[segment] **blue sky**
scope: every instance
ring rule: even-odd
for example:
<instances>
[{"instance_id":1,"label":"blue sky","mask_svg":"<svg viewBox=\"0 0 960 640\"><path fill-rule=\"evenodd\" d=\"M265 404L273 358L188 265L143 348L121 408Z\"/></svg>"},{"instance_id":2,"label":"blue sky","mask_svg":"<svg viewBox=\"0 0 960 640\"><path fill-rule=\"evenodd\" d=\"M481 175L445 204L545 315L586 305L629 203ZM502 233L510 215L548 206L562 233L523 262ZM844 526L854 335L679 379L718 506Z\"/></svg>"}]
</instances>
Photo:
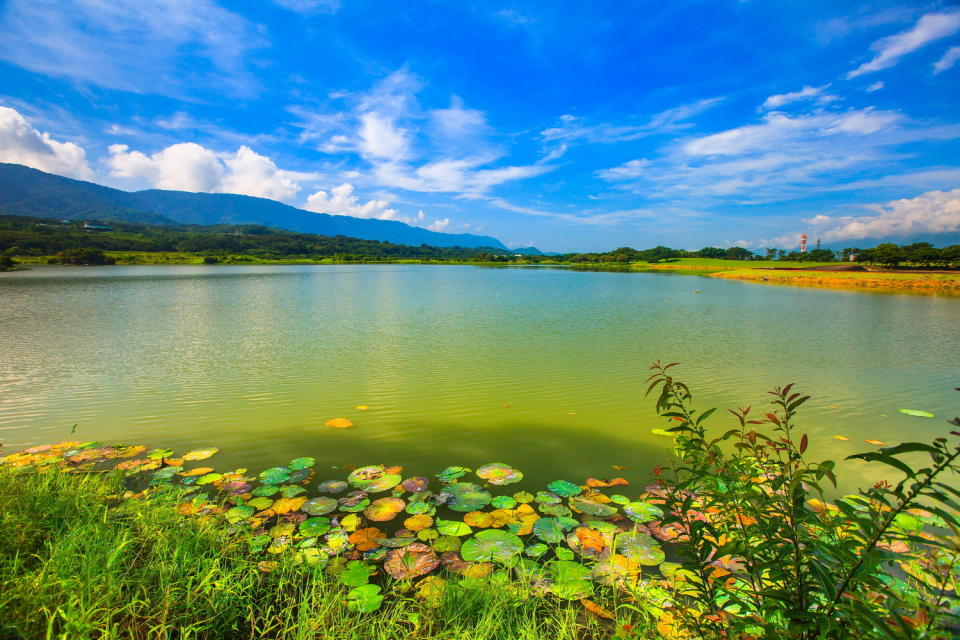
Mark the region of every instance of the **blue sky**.
<instances>
[{"instance_id":1,"label":"blue sky","mask_svg":"<svg viewBox=\"0 0 960 640\"><path fill-rule=\"evenodd\" d=\"M545 250L605 250L625 245L793 247L800 233L862 247L879 239L960 232L960 6L954 2L719 1L713 2L566 2L295 0L233 2L202 0L4 0L0 5L0 159L130 190L151 187L257 195L322 212L395 219L442 231L490 234L511 246L535 245Z\"/></svg>"}]
</instances>

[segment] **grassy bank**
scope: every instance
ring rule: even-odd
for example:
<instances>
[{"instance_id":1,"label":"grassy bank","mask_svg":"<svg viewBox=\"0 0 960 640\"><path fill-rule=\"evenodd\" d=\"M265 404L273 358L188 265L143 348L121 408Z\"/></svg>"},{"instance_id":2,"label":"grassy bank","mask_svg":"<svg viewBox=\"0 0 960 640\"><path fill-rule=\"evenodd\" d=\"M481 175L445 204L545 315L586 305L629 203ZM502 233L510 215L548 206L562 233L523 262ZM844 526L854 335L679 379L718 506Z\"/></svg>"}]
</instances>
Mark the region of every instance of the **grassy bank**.
<instances>
[{"instance_id":1,"label":"grassy bank","mask_svg":"<svg viewBox=\"0 0 960 640\"><path fill-rule=\"evenodd\" d=\"M65 474L55 470L16 473L0 468L0 639L21 639L152 638L203 639L274 638L293 639L477 639L608 638L618 625L631 624L639 631L646 629L642 616L627 603L615 608L616 623L587 613L580 604L533 597L530 586L513 580L503 573L479 580L466 578L434 599L420 599L402 583L394 583L390 598L374 616L352 611L346 606L348 589L327 573L283 558L270 572L262 571L244 543L215 519L186 519L175 510L179 499L174 492L147 501L123 502L124 478L115 474ZM653 631L640 637L658 637Z\"/></svg>"},{"instance_id":2,"label":"grassy bank","mask_svg":"<svg viewBox=\"0 0 960 640\"><path fill-rule=\"evenodd\" d=\"M905 290L934 293L960 293L960 272L950 273L925 273L853 272L838 272L777 270L758 268L750 268L720 271L711 273L711 277L742 280L761 283L836 288L844 288L884 290Z\"/></svg>"}]
</instances>

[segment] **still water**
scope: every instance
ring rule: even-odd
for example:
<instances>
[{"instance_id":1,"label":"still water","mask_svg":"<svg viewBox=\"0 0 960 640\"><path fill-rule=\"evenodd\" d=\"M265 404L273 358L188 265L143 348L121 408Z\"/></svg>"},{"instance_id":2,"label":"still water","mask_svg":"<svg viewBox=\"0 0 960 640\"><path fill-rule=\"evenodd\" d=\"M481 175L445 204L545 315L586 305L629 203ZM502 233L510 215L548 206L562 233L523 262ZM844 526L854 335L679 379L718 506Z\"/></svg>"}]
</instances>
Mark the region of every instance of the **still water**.
<instances>
[{"instance_id":1,"label":"still water","mask_svg":"<svg viewBox=\"0 0 960 640\"><path fill-rule=\"evenodd\" d=\"M38 443L73 439L165 445L181 452L201 444L221 447L213 466L246 466L254 472L297 456L316 456L319 470L343 464L401 464L411 473L432 473L452 463L473 467L496 460L521 468L532 483L617 474L639 481L668 453L670 441L649 431L663 425L642 393L648 365L655 359L681 362L676 375L689 383L702 407L766 406L770 386L792 382L813 397L800 416L801 429L810 434L814 454L836 458L869 448L866 437L890 442L935 436L949 430L943 419L956 415L960 397L960 299L775 286L670 274L576 272L562 269L392 265L348 266L201 266L43 267L0 275L0 437L7 452ZM935 420L899 415L897 408L923 409L938 414ZM340 431L323 425L331 417L348 417L356 427ZM847 475L854 485L871 474L856 466ZM610 465L629 466L629 472L614 472Z\"/></svg>"}]
</instances>

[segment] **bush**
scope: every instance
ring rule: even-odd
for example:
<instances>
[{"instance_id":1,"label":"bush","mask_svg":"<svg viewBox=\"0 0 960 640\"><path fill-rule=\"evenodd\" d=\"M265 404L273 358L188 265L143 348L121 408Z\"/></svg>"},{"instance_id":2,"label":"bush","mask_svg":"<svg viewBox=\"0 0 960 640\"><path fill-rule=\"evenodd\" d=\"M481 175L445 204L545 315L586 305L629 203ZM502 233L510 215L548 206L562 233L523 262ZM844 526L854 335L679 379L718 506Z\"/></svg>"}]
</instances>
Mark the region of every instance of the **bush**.
<instances>
[{"instance_id":1,"label":"bush","mask_svg":"<svg viewBox=\"0 0 960 640\"><path fill-rule=\"evenodd\" d=\"M69 249L61 251L54 255L49 262L59 264L86 265L110 265L115 264L115 259L104 254L102 250L93 248L82 248L80 249Z\"/></svg>"},{"instance_id":2,"label":"bush","mask_svg":"<svg viewBox=\"0 0 960 640\"><path fill-rule=\"evenodd\" d=\"M0 271L7 271L12 269L16 266L17 262L13 260L13 258L8 256L0 255Z\"/></svg>"}]
</instances>

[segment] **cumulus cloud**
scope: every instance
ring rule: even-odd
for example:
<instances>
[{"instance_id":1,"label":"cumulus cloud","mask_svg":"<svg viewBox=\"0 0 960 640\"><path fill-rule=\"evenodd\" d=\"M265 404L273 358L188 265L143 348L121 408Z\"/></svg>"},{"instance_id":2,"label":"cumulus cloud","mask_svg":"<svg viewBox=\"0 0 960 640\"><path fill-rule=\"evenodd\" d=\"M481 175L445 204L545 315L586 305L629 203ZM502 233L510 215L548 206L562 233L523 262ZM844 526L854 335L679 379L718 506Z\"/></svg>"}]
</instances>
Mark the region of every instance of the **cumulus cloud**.
<instances>
[{"instance_id":1,"label":"cumulus cloud","mask_svg":"<svg viewBox=\"0 0 960 640\"><path fill-rule=\"evenodd\" d=\"M875 42L871 47L876 53L874 58L846 74L847 79L878 71L895 65L901 57L919 49L932 42L951 35L960 30L960 11L950 11L939 13L930 13L922 16L912 28L897 34L883 38Z\"/></svg>"},{"instance_id":2,"label":"cumulus cloud","mask_svg":"<svg viewBox=\"0 0 960 640\"><path fill-rule=\"evenodd\" d=\"M393 220L397 219L399 215L398 211L390 206L389 201L372 199L362 203L354 193L354 186L349 183L344 183L327 191L319 190L309 195L305 208L310 211L363 218L371 218Z\"/></svg>"},{"instance_id":3,"label":"cumulus cloud","mask_svg":"<svg viewBox=\"0 0 960 640\"><path fill-rule=\"evenodd\" d=\"M938 74L953 67L960 58L960 46L954 46L947 50L943 56L933 65L934 74Z\"/></svg>"},{"instance_id":4,"label":"cumulus cloud","mask_svg":"<svg viewBox=\"0 0 960 640\"><path fill-rule=\"evenodd\" d=\"M70 78L94 85L142 93L159 93L188 97L200 87L213 87L237 94L250 93L254 83L245 67L245 59L249 51L266 43L258 29L240 16L221 7L212 0L8 0L0 11L0 30L4 35L4 46L0 48L0 58L22 67L45 74ZM181 73L187 64L191 73Z\"/></svg>"},{"instance_id":5,"label":"cumulus cloud","mask_svg":"<svg viewBox=\"0 0 960 640\"><path fill-rule=\"evenodd\" d=\"M279 169L270 158L256 153L248 147L242 146L232 153L219 154L196 143L178 143L148 155L119 144L110 146L108 162L113 176L122 178L143 180L155 188L200 192L235 193L290 202L300 190L299 180L309 175Z\"/></svg>"},{"instance_id":6,"label":"cumulus cloud","mask_svg":"<svg viewBox=\"0 0 960 640\"><path fill-rule=\"evenodd\" d=\"M869 94L882 89L885 87L885 83L882 81L877 81L868 86L866 90Z\"/></svg>"},{"instance_id":7,"label":"cumulus cloud","mask_svg":"<svg viewBox=\"0 0 960 640\"><path fill-rule=\"evenodd\" d=\"M819 87L804 86L801 90L782 94L770 95L761 106L762 110L774 109L793 102L808 100L812 100L819 104L823 104L839 99L835 96L824 93L829 86L829 84Z\"/></svg>"},{"instance_id":8,"label":"cumulus cloud","mask_svg":"<svg viewBox=\"0 0 960 640\"><path fill-rule=\"evenodd\" d=\"M914 198L896 200L883 204L867 207L874 213L864 216L831 216L819 215L804 221L814 227L817 236L827 241L905 237L923 234L934 234L960 231L960 188L949 191L930 191Z\"/></svg>"},{"instance_id":9,"label":"cumulus cloud","mask_svg":"<svg viewBox=\"0 0 960 640\"><path fill-rule=\"evenodd\" d=\"M87 163L85 150L75 143L58 141L45 132L37 131L17 110L7 107L0 107L0 162L20 164L51 173L81 179L93 179L93 173Z\"/></svg>"}]
</instances>

